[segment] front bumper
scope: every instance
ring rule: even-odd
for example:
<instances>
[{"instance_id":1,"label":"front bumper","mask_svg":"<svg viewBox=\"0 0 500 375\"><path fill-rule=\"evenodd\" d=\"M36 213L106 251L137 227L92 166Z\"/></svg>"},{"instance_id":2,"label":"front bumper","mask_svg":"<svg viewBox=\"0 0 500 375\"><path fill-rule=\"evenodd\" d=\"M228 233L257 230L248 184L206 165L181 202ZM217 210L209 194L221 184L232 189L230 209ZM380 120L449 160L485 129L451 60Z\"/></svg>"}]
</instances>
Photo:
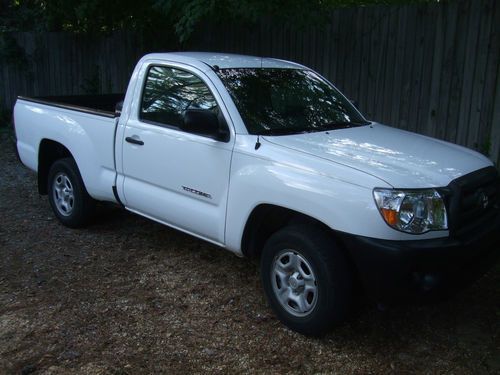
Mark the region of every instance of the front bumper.
<instances>
[{"instance_id":1,"label":"front bumper","mask_svg":"<svg viewBox=\"0 0 500 375\"><path fill-rule=\"evenodd\" d=\"M360 279L367 294L377 302L388 303L403 300L426 299L441 298L469 285L479 278L495 265L500 256L500 215L496 215L495 219L488 227L475 232L467 237L423 240L399 241L383 240L345 234L340 234L343 244L348 251L358 271Z\"/></svg>"}]
</instances>

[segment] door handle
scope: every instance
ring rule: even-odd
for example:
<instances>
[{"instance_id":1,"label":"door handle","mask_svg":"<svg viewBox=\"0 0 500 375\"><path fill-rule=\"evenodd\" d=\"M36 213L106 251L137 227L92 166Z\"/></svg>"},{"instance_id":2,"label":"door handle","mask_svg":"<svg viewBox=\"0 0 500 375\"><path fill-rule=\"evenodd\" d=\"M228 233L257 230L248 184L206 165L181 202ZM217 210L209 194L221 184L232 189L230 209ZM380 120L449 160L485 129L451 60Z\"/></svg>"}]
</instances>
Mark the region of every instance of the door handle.
<instances>
[{"instance_id":1,"label":"door handle","mask_svg":"<svg viewBox=\"0 0 500 375\"><path fill-rule=\"evenodd\" d=\"M135 144L138 145L144 145L144 142L141 140L137 138L130 137L126 137L125 140L129 143Z\"/></svg>"}]
</instances>

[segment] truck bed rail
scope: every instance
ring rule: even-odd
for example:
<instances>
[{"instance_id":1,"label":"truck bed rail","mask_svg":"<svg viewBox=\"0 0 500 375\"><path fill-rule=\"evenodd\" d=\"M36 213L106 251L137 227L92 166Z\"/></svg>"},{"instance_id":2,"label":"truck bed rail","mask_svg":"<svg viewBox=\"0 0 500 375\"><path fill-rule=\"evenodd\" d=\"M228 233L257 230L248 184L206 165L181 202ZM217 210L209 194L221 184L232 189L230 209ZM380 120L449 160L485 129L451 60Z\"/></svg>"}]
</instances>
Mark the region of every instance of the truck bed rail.
<instances>
[{"instance_id":1,"label":"truck bed rail","mask_svg":"<svg viewBox=\"0 0 500 375\"><path fill-rule=\"evenodd\" d=\"M35 97L18 96L18 99L65 109L73 110L86 113L113 118L115 117L115 110L116 104L124 99L125 95L124 93L120 93L116 94L92 95L53 96Z\"/></svg>"}]
</instances>

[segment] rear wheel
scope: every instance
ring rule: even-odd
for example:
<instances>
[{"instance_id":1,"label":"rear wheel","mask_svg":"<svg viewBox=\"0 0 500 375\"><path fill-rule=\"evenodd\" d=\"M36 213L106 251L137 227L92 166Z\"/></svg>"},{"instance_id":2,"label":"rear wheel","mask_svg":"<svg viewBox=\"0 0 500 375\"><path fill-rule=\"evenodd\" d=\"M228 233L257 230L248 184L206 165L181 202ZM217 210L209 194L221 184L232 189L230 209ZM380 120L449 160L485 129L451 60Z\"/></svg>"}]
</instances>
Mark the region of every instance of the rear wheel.
<instances>
[{"instance_id":1,"label":"rear wheel","mask_svg":"<svg viewBox=\"0 0 500 375\"><path fill-rule=\"evenodd\" d=\"M54 213L61 223L68 227L75 228L81 227L85 225L89 222L93 215L95 207L95 202L89 195L85 188L77 166L75 162L72 158L64 158L53 163L49 171L48 182L48 195L49 201Z\"/></svg>"},{"instance_id":2,"label":"rear wheel","mask_svg":"<svg viewBox=\"0 0 500 375\"><path fill-rule=\"evenodd\" d=\"M349 266L343 254L335 244L331 236L325 231L312 225L298 226L293 225L285 228L271 236L264 247L261 262L261 276L266 295L270 305L280 320L291 329L304 334L316 336L326 333L330 329L344 321L349 311L352 295L352 278Z\"/></svg>"}]
</instances>

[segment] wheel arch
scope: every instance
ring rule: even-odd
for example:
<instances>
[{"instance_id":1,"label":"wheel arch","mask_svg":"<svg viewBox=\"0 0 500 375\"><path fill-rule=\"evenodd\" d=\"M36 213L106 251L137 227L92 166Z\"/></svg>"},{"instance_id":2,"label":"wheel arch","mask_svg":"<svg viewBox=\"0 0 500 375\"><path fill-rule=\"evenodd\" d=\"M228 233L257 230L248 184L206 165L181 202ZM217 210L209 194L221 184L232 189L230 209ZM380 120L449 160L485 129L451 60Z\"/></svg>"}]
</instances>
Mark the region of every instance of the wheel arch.
<instances>
[{"instance_id":1,"label":"wheel arch","mask_svg":"<svg viewBox=\"0 0 500 375\"><path fill-rule=\"evenodd\" d=\"M343 254L353 274L356 289L361 291L363 289L360 282L359 270L347 246L344 242L342 237L335 230L323 222L315 218L301 212L281 206L270 204L260 204L254 208L247 219L243 233L241 244L242 255L251 258L259 258L265 243L270 236L288 225L314 226L318 227L330 236L332 241Z\"/></svg>"},{"instance_id":2,"label":"wheel arch","mask_svg":"<svg viewBox=\"0 0 500 375\"><path fill-rule=\"evenodd\" d=\"M266 240L275 232L290 224L305 224L318 226L325 231L333 235L334 231L327 225L321 221L308 215L292 209L272 204L258 204L252 211L247 219L243 233L241 244L241 249L244 256L251 257L258 257Z\"/></svg>"},{"instance_id":3,"label":"wheel arch","mask_svg":"<svg viewBox=\"0 0 500 375\"><path fill-rule=\"evenodd\" d=\"M50 168L54 162L62 158L70 157L75 160L71 152L62 144L56 141L49 139L45 138L40 141L38 156L38 166L37 170L38 182L38 192L42 195L46 195L47 193L48 176Z\"/></svg>"}]
</instances>

